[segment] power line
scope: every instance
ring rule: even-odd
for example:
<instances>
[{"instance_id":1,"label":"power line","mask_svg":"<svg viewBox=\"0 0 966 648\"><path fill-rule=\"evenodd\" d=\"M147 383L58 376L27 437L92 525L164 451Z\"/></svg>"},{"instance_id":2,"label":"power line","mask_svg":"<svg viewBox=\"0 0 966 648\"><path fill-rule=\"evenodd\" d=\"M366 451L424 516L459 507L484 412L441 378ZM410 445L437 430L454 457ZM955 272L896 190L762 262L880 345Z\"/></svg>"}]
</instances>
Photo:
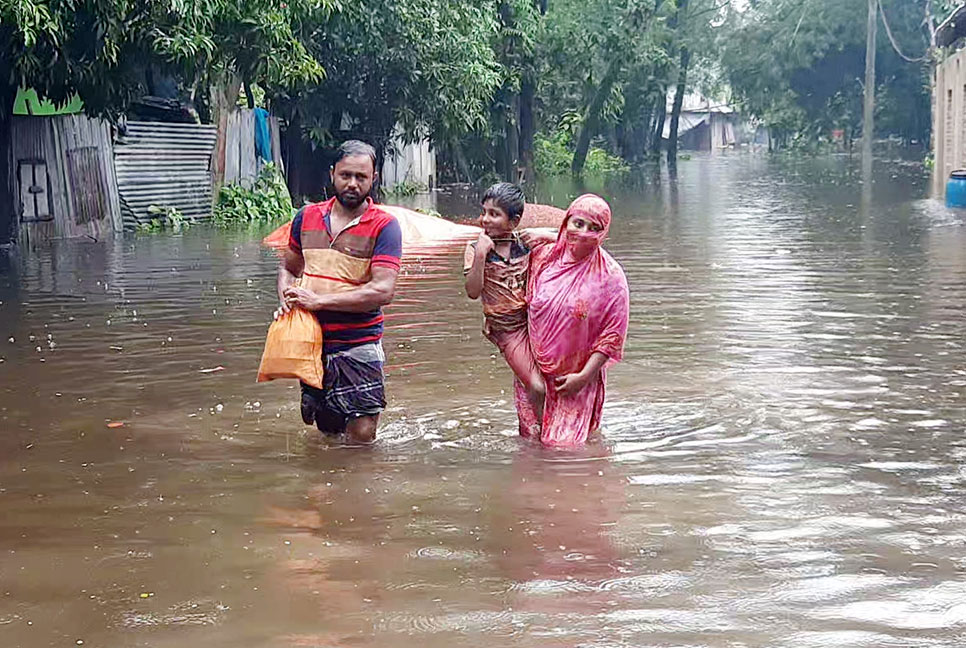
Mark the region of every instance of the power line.
<instances>
[{"instance_id":1,"label":"power line","mask_svg":"<svg viewBox=\"0 0 966 648\"><path fill-rule=\"evenodd\" d=\"M881 0L877 4L888 38L895 52L904 60L911 63L921 63L928 60L928 54L918 58L913 58L909 57L902 52L893 35L883 7Z\"/></svg>"}]
</instances>

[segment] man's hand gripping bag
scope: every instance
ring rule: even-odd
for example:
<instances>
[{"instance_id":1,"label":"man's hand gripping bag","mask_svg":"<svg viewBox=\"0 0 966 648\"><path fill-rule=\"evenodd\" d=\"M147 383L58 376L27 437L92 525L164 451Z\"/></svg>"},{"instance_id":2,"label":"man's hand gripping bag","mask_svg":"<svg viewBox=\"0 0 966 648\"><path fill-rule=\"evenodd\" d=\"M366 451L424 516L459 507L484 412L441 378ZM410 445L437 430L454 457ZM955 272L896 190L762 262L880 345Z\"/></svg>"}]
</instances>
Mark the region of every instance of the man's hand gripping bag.
<instances>
[{"instance_id":1,"label":"man's hand gripping bag","mask_svg":"<svg viewBox=\"0 0 966 648\"><path fill-rule=\"evenodd\" d=\"M323 335L321 326L314 314L299 308L295 308L272 323L268 332L263 353L258 371L257 382L262 382L283 378L294 378L319 389L323 389Z\"/></svg>"}]
</instances>

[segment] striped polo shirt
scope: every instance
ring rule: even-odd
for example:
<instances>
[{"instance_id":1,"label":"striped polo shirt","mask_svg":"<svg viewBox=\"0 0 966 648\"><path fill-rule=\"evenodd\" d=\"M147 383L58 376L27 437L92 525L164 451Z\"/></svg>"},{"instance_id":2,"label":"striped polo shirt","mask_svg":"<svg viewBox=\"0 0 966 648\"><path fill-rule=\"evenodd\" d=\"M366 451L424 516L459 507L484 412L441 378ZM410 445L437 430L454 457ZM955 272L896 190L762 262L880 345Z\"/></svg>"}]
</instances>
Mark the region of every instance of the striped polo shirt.
<instances>
[{"instance_id":1,"label":"striped polo shirt","mask_svg":"<svg viewBox=\"0 0 966 648\"><path fill-rule=\"evenodd\" d=\"M304 271L299 285L319 294L325 294L352 290L370 281L372 267L400 268L402 241L401 229L396 219L367 198L367 209L362 215L351 222L334 239L331 235L330 213L336 198L305 206L298 213L292 223L289 247L304 258ZM328 353L345 350L359 345L379 341L383 333L383 315L380 307L370 311L361 313L323 310L315 312L323 328L324 340L324 351Z\"/></svg>"}]
</instances>

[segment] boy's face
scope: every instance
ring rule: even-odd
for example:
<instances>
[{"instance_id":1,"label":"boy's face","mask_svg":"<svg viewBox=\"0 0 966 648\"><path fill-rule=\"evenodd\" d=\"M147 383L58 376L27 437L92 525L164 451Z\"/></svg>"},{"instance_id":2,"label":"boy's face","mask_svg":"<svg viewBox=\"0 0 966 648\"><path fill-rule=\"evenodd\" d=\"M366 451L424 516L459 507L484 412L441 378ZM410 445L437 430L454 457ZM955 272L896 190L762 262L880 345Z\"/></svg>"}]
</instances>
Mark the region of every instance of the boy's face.
<instances>
[{"instance_id":1,"label":"boy's face","mask_svg":"<svg viewBox=\"0 0 966 648\"><path fill-rule=\"evenodd\" d=\"M480 218L480 224L487 236L492 238L505 236L511 232L514 227L505 211L496 205L492 199L488 199L483 204L483 211Z\"/></svg>"}]
</instances>

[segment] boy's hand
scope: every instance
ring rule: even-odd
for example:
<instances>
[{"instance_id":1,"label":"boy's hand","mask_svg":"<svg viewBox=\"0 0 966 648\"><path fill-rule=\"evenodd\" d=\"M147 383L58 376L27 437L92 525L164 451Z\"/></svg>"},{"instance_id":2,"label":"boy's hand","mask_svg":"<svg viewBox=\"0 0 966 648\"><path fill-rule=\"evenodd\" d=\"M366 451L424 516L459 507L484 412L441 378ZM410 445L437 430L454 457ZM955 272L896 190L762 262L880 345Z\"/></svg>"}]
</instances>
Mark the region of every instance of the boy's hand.
<instances>
[{"instance_id":1,"label":"boy's hand","mask_svg":"<svg viewBox=\"0 0 966 648\"><path fill-rule=\"evenodd\" d=\"M477 255L485 258L488 253L496 247L493 241L485 232L481 232L477 240L476 251Z\"/></svg>"}]
</instances>

